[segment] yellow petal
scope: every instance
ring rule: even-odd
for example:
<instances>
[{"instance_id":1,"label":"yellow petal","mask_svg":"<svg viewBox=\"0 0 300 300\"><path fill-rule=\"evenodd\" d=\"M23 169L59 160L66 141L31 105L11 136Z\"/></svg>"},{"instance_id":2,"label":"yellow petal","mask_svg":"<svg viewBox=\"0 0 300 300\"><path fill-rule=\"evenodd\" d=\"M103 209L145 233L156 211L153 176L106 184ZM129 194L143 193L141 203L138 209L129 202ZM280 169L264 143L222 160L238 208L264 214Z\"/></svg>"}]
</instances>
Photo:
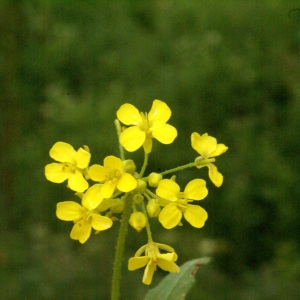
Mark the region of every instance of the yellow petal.
<instances>
[{"instance_id":1,"label":"yellow petal","mask_svg":"<svg viewBox=\"0 0 300 300\"><path fill-rule=\"evenodd\" d=\"M228 150L228 147L223 144L217 144L216 150L211 153L210 156L211 157L213 157L218 156L222 154Z\"/></svg>"},{"instance_id":2,"label":"yellow petal","mask_svg":"<svg viewBox=\"0 0 300 300\"><path fill-rule=\"evenodd\" d=\"M160 121L166 123L169 119L171 116L171 111L167 104L157 99L153 101L152 107L148 115L148 119L151 125L153 122Z\"/></svg>"},{"instance_id":3,"label":"yellow petal","mask_svg":"<svg viewBox=\"0 0 300 300\"><path fill-rule=\"evenodd\" d=\"M71 239L78 240L82 244L86 242L90 236L91 232L91 222L87 222L87 221L82 220L76 223L75 223L71 231L70 235Z\"/></svg>"},{"instance_id":4,"label":"yellow petal","mask_svg":"<svg viewBox=\"0 0 300 300\"><path fill-rule=\"evenodd\" d=\"M107 170L103 166L96 164L90 167L88 171L90 178L94 181L101 182L105 181L107 173Z\"/></svg>"},{"instance_id":5,"label":"yellow petal","mask_svg":"<svg viewBox=\"0 0 300 300\"><path fill-rule=\"evenodd\" d=\"M68 187L72 190L78 192L84 192L88 187L89 186L87 181L84 178L81 172L80 172L76 170L69 176L68 183Z\"/></svg>"},{"instance_id":6,"label":"yellow petal","mask_svg":"<svg viewBox=\"0 0 300 300\"><path fill-rule=\"evenodd\" d=\"M158 258L158 262L157 263L160 268L166 271L171 272L179 272L180 270L180 269L173 260L166 259L162 256L170 255L172 253L168 253L166 254L162 254L161 257Z\"/></svg>"},{"instance_id":7,"label":"yellow petal","mask_svg":"<svg viewBox=\"0 0 300 300\"><path fill-rule=\"evenodd\" d=\"M120 138L119 139L121 144L127 151L131 152L135 151L141 147L144 143L146 138L146 133L143 131L137 126L133 126L126 129L120 134Z\"/></svg>"},{"instance_id":8,"label":"yellow petal","mask_svg":"<svg viewBox=\"0 0 300 300\"><path fill-rule=\"evenodd\" d=\"M85 209L79 204L73 201L63 201L65 202L61 202L57 203L56 210L56 216L61 220L68 221L72 221L80 219L85 211Z\"/></svg>"},{"instance_id":9,"label":"yellow petal","mask_svg":"<svg viewBox=\"0 0 300 300\"><path fill-rule=\"evenodd\" d=\"M180 188L178 184L172 180L168 179L164 179L160 181L157 189L156 190L156 194L160 197L171 201L175 201L178 200L178 193L180 192Z\"/></svg>"},{"instance_id":10,"label":"yellow petal","mask_svg":"<svg viewBox=\"0 0 300 300\"><path fill-rule=\"evenodd\" d=\"M111 219L107 217L99 215L100 214L93 214L91 215L92 219L92 225L93 229L97 230L98 231L102 231L111 228L111 227L113 223Z\"/></svg>"},{"instance_id":11,"label":"yellow petal","mask_svg":"<svg viewBox=\"0 0 300 300\"><path fill-rule=\"evenodd\" d=\"M117 112L117 116L118 118L123 124L128 125L136 125L142 122L142 118L137 108L134 106L130 104L126 103L127 104L122 105Z\"/></svg>"},{"instance_id":12,"label":"yellow petal","mask_svg":"<svg viewBox=\"0 0 300 300\"><path fill-rule=\"evenodd\" d=\"M150 260L147 265L145 269L142 281L144 284L149 285L151 284L154 272L156 269L156 265L154 262L153 264L151 260Z\"/></svg>"},{"instance_id":13,"label":"yellow petal","mask_svg":"<svg viewBox=\"0 0 300 300\"><path fill-rule=\"evenodd\" d=\"M103 199L103 196L101 195L102 185L99 184L95 184L87 190L84 195L82 199L82 206L89 210L91 210L95 209L98 205L102 203Z\"/></svg>"},{"instance_id":14,"label":"yellow petal","mask_svg":"<svg viewBox=\"0 0 300 300\"><path fill-rule=\"evenodd\" d=\"M103 198L110 198L113 194L115 190L117 183L116 181L108 181L104 183L102 187L101 193Z\"/></svg>"},{"instance_id":15,"label":"yellow petal","mask_svg":"<svg viewBox=\"0 0 300 300\"><path fill-rule=\"evenodd\" d=\"M49 153L50 157L59 162L64 162L75 163L74 157L75 159L76 152L73 147L69 144L64 142L58 142L54 144Z\"/></svg>"},{"instance_id":16,"label":"yellow petal","mask_svg":"<svg viewBox=\"0 0 300 300\"><path fill-rule=\"evenodd\" d=\"M158 257L164 260L166 260L172 262L176 261L178 257L176 253L174 252L169 253L159 254Z\"/></svg>"},{"instance_id":17,"label":"yellow petal","mask_svg":"<svg viewBox=\"0 0 300 300\"><path fill-rule=\"evenodd\" d=\"M169 229L173 228L178 225L182 217L182 212L178 209L176 204L175 203L171 203L164 207L159 215L159 221L162 225L164 228Z\"/></svg>"},{"instance_id":18,"label":"yellow petal","mask_svg":"<svg viewBox=\"0 0 300 300\"><path fill-rule=\"evenodd\" d=\"M158 200L157 200L159 205L161 206L165 206L171 203L170 202L170 201L163 198L158 198Z\"/></svg>"},{"instance_id":19,"label":"yellow petal","mask_svg":"<svg viewBox=\"0 0 300 300\"><path fill-rule=\"evenodd\" d=\"M117 188L121 191L124 192L128 192L134 190L137 186L137 182L135 178L131 175L127 173L123 173L119 179L117 184Z\"/></svg>"},{"instance_id":20,"label":"yellow petal","mask_svg":"<svg viewBox=\"0 0 300 300\"><path fill-rule=\"evenodd\" d=\"M223 176L219 171L218 173L217 167L213 164L211 163L207 165L207 166L209 170L209 176L210 180L214 183L215 186L220 187L222 185L223 181Z\"/></svg>"},{"instance_id":21,"label":"yellow petal","mask_svg":"<svg viewBox=\"0 0 300 300\"><path fill-rule=\"evenodd\" d=\"M207 196L208 192L207 188L206 187L206 182L202 179L195 179L191 181L190 181L185 188L184 193L186 199L198 200L202 200L203 199Z\"/></svg>"},{"instance_id":22,"label":"yellow petal","mask_svg":"<svg viewBox=\"0 0 300 300\"><path fill-rule=\"evenodd\" d=\"M117 157L113 156L106 156L104 160L104 167L108 170L122 170L122 166L123 164L121 159Z\"/></svg>"},{"instance_id":23,"label":"yellow petal","mask_svg":"<svg viewBox=\"0 0 300 300\"><path fill-rule=\"evenodd\" d=\"M196 228L200 228L204 226L206 219L207 221L208 216L207 212L201 207L196 205L188 205L184 213L184 217L192 226Z\"/></svg>"},{"instance_id":24,"label":"yellow petal","mask_svg":"<svg viewBox=\"0 0 300 300\"><path fill-rule=\"evenodd\" d=\"M209 134L206 133L202 135L202 136L195 132L191 134L191 140L192 148L198 152L202 157L206 158L210 157L210 154L216 150L217 146L217 140L213 137L207 135Z\"/></svg>"},{"instance_id":25,"label":"yellow petal","mask_svg":"<svg viewBox=\"0 0 300 300\"><path fill-rule=\"evenodd\" d=\"M152 136L157 139L157 140L163 144L168 144L172 143L177 136L177 132L176 128L168 124L160 122L155 122L151 128L150 129L152 132Z\"/></svg>"},{"instance_id":26,"label":"yellow petal","mask_svg":"<svg viewBox=\"0 0 300 300\"><path fill-rule=\"evenodd\" d=\"M140 257L133 257L129 259L128 264L128 270L132 271L143 267L148 263L149 259L149 257L147 256L142 256Z\"/></svg>"},{"instance_id":27,"label":"yellow petal","mask_svg":"<svg viewBox=\"0 0 300 300\"><path fill-rule=\"evenodd\" d=\"M118 206L119 207L124 207L124 202L120 199L115 199L109 198L107 199L103 199L103 200L97 209L100 213L101 212L105 211L112 207L116 202L117 201L119 201ZM117 208L115 207L114 207L115 209ZM122 208L121 212L123 210Z\"/></svg>"},{"instance_id":28,"label":"yellow petal","mask_svg":"<svg viewBox=\"0 0 300 300\"><path fill-rule=\"evenodd\" d=\"M81 169L85 169L89 164L91 156L91 154L82 148L78 148L80 149L76 152L76 154L74 158L76 162L77 167Z\"/></svg>"},{"instance_id":29,"label":"yellow petal","mask_svg":"<svg viewBox=\"0 0 300 300\"><path fill-rule=\"evenodd\" d=\"M61 183L68 179L71 174L72 174L69 168L59 163L52 163L45 166L45 175L47 179L48 180L55 183Z\"/></svg>"}]
</instances>

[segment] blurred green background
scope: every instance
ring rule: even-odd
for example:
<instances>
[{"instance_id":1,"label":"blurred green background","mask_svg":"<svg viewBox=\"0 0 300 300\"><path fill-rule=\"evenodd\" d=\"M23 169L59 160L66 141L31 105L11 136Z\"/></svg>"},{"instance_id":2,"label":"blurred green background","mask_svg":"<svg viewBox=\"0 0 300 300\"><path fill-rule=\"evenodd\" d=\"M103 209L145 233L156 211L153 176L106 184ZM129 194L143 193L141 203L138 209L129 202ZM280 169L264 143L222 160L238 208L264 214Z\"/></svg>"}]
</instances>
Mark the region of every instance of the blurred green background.
<instances>
[{"instance_id":1,"label":"blurred green background","mask_svg":"<svg viewBox=\"0 0 300 300\"><path fill-rule=\"evenodd\" d=\"M50 162L49 150L56 141L67 141L77 149L83 145L89 145L92 153L92 163L101 163L106 155L118 155L117 140L113 123L117 109L127 101L148 112L154 99L161 99L169 105L173 113L169 123L177 127L179 135L172 145L164 146L156 143L150 157L148 171L160 171L195 160L196 152L190 147L190 134L194 131L201 133L207 132L229 147L229 151L217 159L217 166L224 176L224 185L218 189L207 180L209 195L201 204L210 213L205 228L199 230L187 225L167 232L154 219L152 223L155 241L171 244L179 255L178 264L200 256L208 255L213 257L213 262L198 271L196 284L186 299L234 299L253 300L296 299L300 297L300 189L300 144L300 2L281 0L226 1L218 0L188 1L113 1L1 0L0 5L0 120L0 299L109 299L113 260L118 224L111 229L91 238L83 245L68 238L72 224L58 220L55 215L56 202L75 198L64 184L58 185L45 181L44 166ZM122 286L122 299L141 300L149 288L141 283L142 271L126 272L126 261L146 240L145 234L129 229L125 256ZM176 179L183 185L196 176L207 179L207 169L179 172ZM167 273L157 270L152 286L156 285ZM141 163L141 151L128 155Z\"/></svg>"}]
</instances>

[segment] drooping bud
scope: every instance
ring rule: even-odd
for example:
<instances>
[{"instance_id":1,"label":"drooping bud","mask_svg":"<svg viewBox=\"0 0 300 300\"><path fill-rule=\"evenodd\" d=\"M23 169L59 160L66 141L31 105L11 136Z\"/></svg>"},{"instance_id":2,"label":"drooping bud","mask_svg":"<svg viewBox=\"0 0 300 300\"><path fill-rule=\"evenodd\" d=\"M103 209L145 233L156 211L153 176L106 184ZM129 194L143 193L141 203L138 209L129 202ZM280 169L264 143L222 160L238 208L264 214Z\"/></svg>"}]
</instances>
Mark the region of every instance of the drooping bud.
<instances>
[{"instance_id":1,"label":"drooping bud","mask_svg":"<svg viewBox=\"0 0 300 300\"><path fill-rule=\"evenodd\" d=\"M158 217L159 213L160 213L161 209L156 199L152 199L148 202L147 207L147 211L149 216L153 218L154 217Z\"/></svg>"},{"instance_id":2,"label":"drooping bud","mask_svg":"<svg viewBox=\"0 0 300 300\"><path fill-rule=\"evenodd\" d=\"M149 186L153 187L157 187L159 183L162 179L163 177L162 175L158 173L152 172L153 173L149 174L148 178L148 182Z\"/></svg>"},{"instance_id":3,"label":"drooping bud","mask_svg":"<svg viewBox=\"0 0 300 300\"><path fill-rule=\"evenodd\" d=\"M146 226L147 220L145 215L141 212L133 212L130 217L129 222L130 225L139 232Z\"/></svg>"}]
</instances>

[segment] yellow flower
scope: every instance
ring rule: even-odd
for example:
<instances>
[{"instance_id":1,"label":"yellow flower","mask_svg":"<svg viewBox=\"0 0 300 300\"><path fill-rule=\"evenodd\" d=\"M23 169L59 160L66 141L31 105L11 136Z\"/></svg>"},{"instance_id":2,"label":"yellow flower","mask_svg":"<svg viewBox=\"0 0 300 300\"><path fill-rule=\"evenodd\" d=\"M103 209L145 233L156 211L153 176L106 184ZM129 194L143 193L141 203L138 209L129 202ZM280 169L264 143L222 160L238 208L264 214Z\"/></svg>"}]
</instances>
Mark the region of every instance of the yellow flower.
<instances>
[{"instance_id":1,"label":"yellow flower","mask_svg":"<svg viewBox=\"0 0 300 300\"><path fill-rule=\"evenodd\" d=\"M123 131L120 135L120 143L127 151L132 152L143 146L146 153L150 153L152 149L152 137L164 144L169 144L173 142L177 135L177 131L176 128L166 123L171 116L171 110L165 103L159 100L154 100L151 109L149 113L140 113L136 107L127 103L121 106L117 112L118 119L125 125L133 125Z\"/></svg>"},{"instance_id":2,"label":"yellow flower","mask_svg":"<svg viewBox=\"0 0 300 300\"><path fill-rule=\"evenodd\" d=\"M162 210L159 215L159 222L167 229L173 228L179 224L183 216L193 227L200 228L204 226L204 224L208 217L207 213L204 209L197 205L192 205L188 203L194 200L202 200L207 196L208 192L205 181L201 179L195 179L189 182L186 186L184 192L180 192L180 188L178 184L172 180L168 179L162 179L159 183L156 193L161 198L165 206Z\"/></svg>"},{"instance_id":3,"label":"yellow flower","mask_svg":"<svg viewBox=\"0 0 300 300\"><path fill-rule=\"evenodd\" d=\"M197 151L200 156L195 161L200 164L196 166L199 168L207 166L209 170L209 177L212 182L218 187L222 186L223 180L223 175L219 172L218 172L217 168L213 163L209 162L203 164L203 160L209 159L220 155L227 151L228 147L223 144L217 144L217 140L214 137L210 136L206 133L201 136L195 132L191 136L191 140L192 148Z\"/></svg>"},{"instance_id":4,"label":"yellow flower","mask_svg":"<svg viewBox=\"0 0 300 300\"><path fill-rule=\"evenodd\" d=\"M101 192L103 198L108 198L112 196L116 188L120 191L124 192L128 192L133 190L137 187L137 182L135 178L131 174L124 172L121 159L114 156L107 156L104 160L104 166L96 164L89 168L89 175L92 180L99 182L104 182Z\"/></svg>"},{"instance_id":5,"label":"yellow flower","mask_svg":"<svg viewBox=\"0 0 300 300\"><path fill-rule=\"evenodd\" d=\"M142 247L136 252L135 256L129 259L128 264L128 270L132 271L146 266L143 277L142 282L147 285L151 284L154 272L157 266L166 271L171 272L179 272L180 268L176 265L175 261L177 260L177 255L174 251L174 249L166 245L153 242L146 244ZM172 253L168 253L162 254L160 253L159 248L167 251ZM145 257L140 255L145 251Z\"/></svg>"},{"instance_id":6,"label":"yellow flower","mask_svg":"<svg viewBox=\"0 0 300 300\"><path fill-rule=\"evenodd\" d=\"M88 183L84 177L83 174L88 165L90 161L91 154L86 149L80 148L77 152L70 144L63 142L58 142L54 144L49 153L51 158L61 163L53 163L46 165L45 170L45 175L48 180L55 183L61 183L68 179L68 187L73 190L79 192L84 192L88 187Z\"/></svg>"},{"instance_id":7,"label":"yellow flower","mask_svg":"<svg viewBox=\"0 0 300 300\"><path fill-rule=\"evenodd\" d=\"M107 217L100 215L99 212L107 210L111 204L112 199L104 199L101 196L101 184L96 184L89 188L83 196L81 205L76 202L72 201L66 201L57 203L56 216L60 219L66 221L73 221L74 225L71 231L70 236L72 239L77 240L82 244L86 242L90 236L92 228L98 231L102 231L107 229L111 227L113 223L111 219Z\"/></svg>"}]
</instances>

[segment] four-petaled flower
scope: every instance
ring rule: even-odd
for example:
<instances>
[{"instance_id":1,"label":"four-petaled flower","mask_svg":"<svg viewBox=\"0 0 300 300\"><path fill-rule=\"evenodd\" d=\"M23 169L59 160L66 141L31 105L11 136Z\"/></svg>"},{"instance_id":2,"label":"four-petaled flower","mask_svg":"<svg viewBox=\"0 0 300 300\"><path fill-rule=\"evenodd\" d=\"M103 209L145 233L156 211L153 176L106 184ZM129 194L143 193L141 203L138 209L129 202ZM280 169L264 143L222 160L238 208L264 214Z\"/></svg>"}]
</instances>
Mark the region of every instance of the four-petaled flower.
<instances>
[{"instance_id":1,"label":"four-petaled flower","mask_svg":"<svg viewBox=\"0 0 300 300\"><path fill-rule=\"evenodd\" d=\"M114 156L107 156L104 160L104 166L98 165L99 164L92 165L89 169L89 175L92 180L102 183L104 183L102 189L101 193L104 198L108 198L112 196L116 188L120 191L124 192L128 192L133 190L137 187L137 182L135 178L131 174L124 172L121 159Z\"/></svg>"},{"instance_id":2,"label":"four-petaled flower","mask_svg":"<svg viewBox=\"0 0 300 300\"><path fill-rule=\"evenodd\" d=\"M66 221L73 221L74 225L71 231L70 236L72 239L77 240L82 244L86 242L90 236L92 228L98 231L102 231L110 228L113 223L111 219L107 217L100 215L99 212L104 211L108 209L112 203L112 199L104 199L101 195L101 184L95 184L86 191L82 198L82 206L76 202L72 201L66 201L57 203L56 216L60 219Z\"/></svg>"},{"instance_id":3,"label":"four-petaled flower","mask_svg":"<svg viewBox=\"0 0 300 300\"><path fill-rule=\"evenodd\" d=\"M201 136L201 135L195 132L191 136L191 140L192 148L197 151L200 157L196 158L195 162L198 163L197 167L199 168L207 166L209 170L209 177L212 182L218 187L222 186L223 180L223 175L219 172L218 172L217 168L213 163L209 162L205 163L205 160L218 156L222 154L227 151L228 147L223 144L217 144L216 138L210 136L206 133ZM210 160L214 162L214 159Z\"/></svg>"},{"instance_id":4,"label":"four-petaled flower","mask_svg":"<svg viewBox=\"0 0 300 300\"><path fill-rule=\"evenodd\" d=\"M207 196L208 192L205 181L201 179L195 179L189 182L186 186L184 192L180 192L180 188L178 184L172 180L168 179L162 179L159 183L156 193L161 199L162 204L166 206L162 210L159 215L159 221L163 226L164 228L169 229L173 228L179 224L183 216L193 227L200 228L204 226L204 224L208 217L207 212L201 207L197 205L188 204L194 200L202 200Z\"/></svg>"},{"instance_id":5,"label":"four-petaled flower","mask_svg":"<svg viewBox=\"0 0 300 300\"><path fill-rule=\"evenodd\" d=\"M166 271L171 272L179 272L180 270L178 266L177 266L175 262L178 256L174 251L174 249L166 245L153 242L151 242L146 245L142 246L136 253L134 257L130 258L128 262L128 270L133 271L146 266L143 277L142 282L147 285L151 284L154 272L157 266ZM171 252L167 253L160 254L159 248ZM140 255L145 251L145 257Z\"/></svg>"},{"instance_id":6,"label":"four-petaled flower","mask_svg":"<svg viewBox=\"0 0 300 300\"><path fill-rule=\"evenodd\" d=\"M69 144L64 142L56 142L50 150L49 154L51 158L61 163L53 163L46 165L45 170L45 175L48 180L55 183L61 183L68 179L68 187L73 190L77 192L84 192L89 186L86 180L83 175L90 162L91 155L87 149L80 148L76 152L73 147Z\"/></svg>"},{"instance_id":7,"label":"four-petaled flower","mask_svg":"<svg viewBox=\"0 0 300 300\"><path fill-rule=\"evenodd\" d=\"M143 146L146 153L150 153L152 149L152 137L164 144L169 144L173 142L177 135L177 131L176 128L166 123L171 116L171 110L165 103L159 100L154 100L151 109L149 113L140 113L136 107L127 103L121 106L117 112L117 117L123 124L132 126L124 130L120 135L120 143L127 151L132 152Z\"/></svg>"}]
</instances>

